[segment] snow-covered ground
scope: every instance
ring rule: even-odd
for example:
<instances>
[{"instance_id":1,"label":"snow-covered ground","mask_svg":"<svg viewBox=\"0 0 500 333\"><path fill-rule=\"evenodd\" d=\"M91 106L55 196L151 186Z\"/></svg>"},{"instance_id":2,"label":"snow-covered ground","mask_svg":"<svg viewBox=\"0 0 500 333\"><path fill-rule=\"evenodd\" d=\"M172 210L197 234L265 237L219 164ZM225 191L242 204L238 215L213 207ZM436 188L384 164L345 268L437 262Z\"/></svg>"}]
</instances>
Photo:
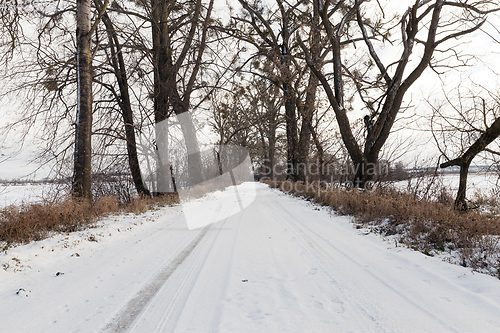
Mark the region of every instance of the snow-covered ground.
<instances>
[{"instance_id":1,"label":"snow-covered ground","mask_svg":"<svg viewBox=\"0 0 500 333\"><path fill-rule=\"evenodd\" d=\"M467 188L467 196L471 198L478 194L486 196L499 192L500 182L498 181L499 175L494 173L472 173L468 175ZM448 189L450 193L454 196L458 190L459 184L459 174L443 174L435 181ZM413 188L418 183L418 179L412 179L400 181L393 184L398 188L403 189L407 189L409 182ZM422 182L426 185L420 185L423 186L429 185L430 178Z\"/></svg>"},{"instance_id":2,"label":"snow-covered ground","mask_svg":"<svg viewBox=\"0 0 500 333\"><path fill-rule=\"evenodd\" d=\"M49 199L53 198L56 194L56 186L48 184L22 184L16 185L8 184L0 184L0 208L12 205L20 205L26 203L30 203L39 202L45 199Z\"/></svg>"},{"instance_id":3,"label":"snow-covered ground","mask_svg":"<svg viewBox=\"0 0 500 333\"><path fill-rule=\"evenodd\" d=\"M113 217L104 220L99 228L55 237L8 250L0 256L0 332L282 332L498 332L500 327L500 280L490 276L472 273L467 269L383 241L378 236L354 229L348 218L333 215L327 210L268 188L262 184L242 184L237 188L242 194L257 189L255 201L238 214L202 228L189 230L180 205L144 214ZM220 192L205 198L215 206L223 206L232 197Z\"/></svg>"},{"instance_id":4,"label":"snow-covered ground","mask_svg":"<svg viewBox=\"0 0 500 333\"><path fill-rule=\"evenodd\" d=\"M500 184L498 180L499 175L492 173L473 173L468 175L467 186L467 190L469 195L474 195L476 192L485 194L489 194L492 190L497 189ZM459 174L445 174L443 177L443 182L446 187L454 194L458 191L459 181Z\"/></svg>"}]
</instances>

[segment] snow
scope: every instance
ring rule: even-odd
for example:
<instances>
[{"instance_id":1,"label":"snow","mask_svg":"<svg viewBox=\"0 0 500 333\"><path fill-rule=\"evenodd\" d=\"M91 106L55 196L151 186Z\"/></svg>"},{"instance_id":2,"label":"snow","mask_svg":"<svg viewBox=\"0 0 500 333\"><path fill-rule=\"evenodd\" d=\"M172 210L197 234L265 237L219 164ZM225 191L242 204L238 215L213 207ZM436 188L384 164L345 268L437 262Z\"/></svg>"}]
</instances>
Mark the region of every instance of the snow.
<instances>
[{"instance_id":1,"label":"snow","mask_svg":"<svg viewBox=\"0 0 500 333\"><path fill-rule=\"evenodd\" d=\"M169 207L144 214L110 217L102 221L97 228L52 238L8 250L0 256L0 319L0 332L348 332L498 332L500 325L500 281L494 277L473 273L469 270L384 241L378 236L355 229L348 218L336 216L326 209L270 189L266 185L245 183L237 187L241 195L255 190L255 200L242 211L202 228L189 230L181 206ZM228 188L231 194L218 192L205 197L206 202L218 207L226 207L228 200L233 200L234 188Z\"/></svg>"},{"instance_id":2,"label":"snow","mask_svg":"<svg viewBox=\"0 0 500 333\"><path fill-rule=\"evenodd\" d=\"M53 185L35 184L6 185L5 184L0 186L0 208L12 205L20 205L24 203L32 203L41 202L45 198L52 198Z\"/></svg>"},{"instance_id":3,"label":"snow","mask_svg":"<svg viewBox=\"0 0 500 333\"><path fill-rule=\"evenodd\" d=\"M467 178L467 189L469 196L473 196L475 192L476 193L488 194L492 192L492 190L498 189L498 185L497 181L499 175L495 173L470 173ZM450 190L454 196L458 190L459 182L459 174L448 174L443 176L443 180L444 186Z\"/></svg>"},{"instance_id":4,"label":"snow","mask_svg":"<svg viewBox=\"0 0 500 333\"><path fill-rule=\"evenodd\" d=\"M184 216L188 227L190 230L202 227L225 219L243 210L251 204L255 199L256 193L253 182L245 185L245 190L240 194L237 186L230 186L226 187L225 191L218 191L209 193L204 197L200 199L190 200L182 203ZM214 205L212 200L216 200L218 204Z\"/></svg>"},{"instance_id":5,"label":"snow","mask_svg":"<svg viewBox=\"0 0 500 333\"><path fill-rule=\"evenodd\" d=\"M498 180L499 176L497 173L469 173L467 181L467 197L472 199L479 194L479 195L488 196L499 191L499 186ZM459 183L459 174L455 173L453 174L442 174L436 180L437 185L441 185L448 190L450 194L454 197L458 191ZM411 179L395 182L394 184L398 189L405 190L408 188L408 183L411 182L413 188L418 181L415 177ZM428 181L424 181L421 186L424 187L428 185L429 177Z\"/></svg>"}]
</instances>

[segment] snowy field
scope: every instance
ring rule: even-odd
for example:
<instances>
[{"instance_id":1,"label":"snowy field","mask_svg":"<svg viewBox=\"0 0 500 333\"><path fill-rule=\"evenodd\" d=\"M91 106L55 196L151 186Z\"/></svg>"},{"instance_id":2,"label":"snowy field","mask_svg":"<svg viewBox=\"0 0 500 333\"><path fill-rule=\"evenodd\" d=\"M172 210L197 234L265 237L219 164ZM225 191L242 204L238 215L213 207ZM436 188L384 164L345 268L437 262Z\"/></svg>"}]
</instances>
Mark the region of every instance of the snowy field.
<instances>
[{"instance_id":1,"label":"snowy field","mask_svg":"<svg viewBox=\"0 0 500 333\"><path fill-rule=\"evenodd\" d=\"M39 202L45 199L52 199L56 196L61 197L64 193L56 189L55 185L45 184L4 185L0 184L0 208L12 205L19 205L24 203ZM468 197L472 196L477 192L490 195L494 189L499 190L500 182L497 184L498 174L470 174L468 178ZM445 174L442 178L444 185L448 187L454 196L458 188L459 178L459 174ZM402 181L395 184L398 187L404 189L407 185L407 181Z\"/></svg>"},{"instance_id":2,"label":"snowy field","mask_svg":"<svg viewBox=\"0 0 500 333\"><path fill-rule=\"evenodd\" d=\"M347 217L340 217L300 199L290 197L261 184L243 184L237 187L242 195L256 188L255 200L240 213L202 228L189 230L180 205L142 214L114 217L104 220L99 228L55 237L9 250L0 256L0 332L9 332L302 332L498 332L500 327L500 280L490 276L473 273L469 270L384 241L380 237L354 228ZM219 192L204 198L214 207L223 207L232 196Z\"/></svg>"},{"instance_id":3,"label":"snowy field","mask_svg":"<svg viewBox=\"0 0 500 333\"><path fill-rule=\"evenodd\" d=\"M489 195L494 192L497 193L500 189L500 182L497 183L499 176L498 174L490 173L473 173L468 175L467 186L467 197L473 197L477 193L485 195ZM454 197L458 191L459 181L459 174L444 174L439 176L438 181L442 181L443 185L447 188ZM409 181L412 185L416 183L416 179L412 179L408 180L400 181L393 184L400 189L406 189Z\"/></svg>"},{"instance_id":4,"label":"snowy field","mask_svg":"<svg viewBox=\"0 0 500 333\"><path fill-rule=\"evenodd\" d=\"M500 185L500 182L497 183L499 176L498 174L491 173L487 174L481 173L477 173L473 174L469 174L467 181L467 190L469 195L472 195L477 192L481 193L486 194L492 193L492 190L497 190ZM450 189L454 195L458 191L459 181L459 174L445 174L443 177L443 181L444 185Z\"/></svg>"},{"instance_id":5,"label":"snowy field","mask_svg":"<svg viewBox=\"0 0 500 333\"><path fill-rule=\"evenodd\" d=\"M12 185L0 184L0 208L12 205L20 205L26 203L40 202L45 199L50 199L54 197L55 193L55 189L54 185L40 184L30 184Z\"/></svg>"}]
</instances>

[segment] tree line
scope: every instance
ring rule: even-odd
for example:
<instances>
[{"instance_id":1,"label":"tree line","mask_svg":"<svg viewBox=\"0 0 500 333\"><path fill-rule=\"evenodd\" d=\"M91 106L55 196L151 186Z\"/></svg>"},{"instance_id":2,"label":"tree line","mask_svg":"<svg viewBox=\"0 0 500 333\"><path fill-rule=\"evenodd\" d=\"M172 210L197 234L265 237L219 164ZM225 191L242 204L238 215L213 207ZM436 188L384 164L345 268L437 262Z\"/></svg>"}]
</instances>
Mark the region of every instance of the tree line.
<instances>
[{"instance_id":1,"label":"tree line","mask_svg":"<svg viewBox=\"0 0 500 333\"><path fill-rule=\"evenodd\" d=\"M361 188L372 181L398 117L412 105L409 92L425 71L434 71L437 77L469 63L475 54L460 52L460 41L482 31L489 18L500 9L495 1L432 0L410 1L403 5L388 1L340 0L262 1L239 0L233 4L206 0L59 0L40 5L0 6L3 79L7 83L2 96L22 96L15 120L4 127L5 136L19 128L22 133L35 132L41 147L39 162L52 164L55 171L72 170L72 195L83 198L92 198L92 173L116 169L126 163L137 192L142 196L159 192L147 186L141 155L157 155L157 150L172 144L162 128L165 120L176 122L183 138L181 144L188 155L184 172L197 183L205 179L199 138L202 125L196 115L202 113L208 127L214 132L217 145L237 144L249 149L256 165L265 166L271 179L278 165L283 165L287 179L306 182L312 159L320 165L343 159L353 166L352 182ZM465 189L468 166L477 154L485 151L496 154L488 145L498 137L497 99L491 93L481 107L475 102L461 110L451 107L461 115L474 114L474 120L464 116L454 122L436 102L431 106L434 137L445 160L441 166L459 165L463 171L455 207L466 210ZM170 164L153 166L158 183L169 180ZM451 150L449 140L459 144Z\"/></svg>"}]
</instances>

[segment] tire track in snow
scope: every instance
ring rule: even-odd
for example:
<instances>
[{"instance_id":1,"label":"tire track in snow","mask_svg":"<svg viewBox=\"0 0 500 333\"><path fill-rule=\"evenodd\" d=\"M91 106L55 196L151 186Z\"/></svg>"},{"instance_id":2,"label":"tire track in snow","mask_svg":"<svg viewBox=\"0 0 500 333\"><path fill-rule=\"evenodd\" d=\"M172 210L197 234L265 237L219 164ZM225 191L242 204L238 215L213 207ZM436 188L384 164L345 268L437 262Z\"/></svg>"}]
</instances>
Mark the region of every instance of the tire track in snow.
<instances>
[{"instance_id":1,"label":"tire track in snow","mask_svg":"<svg viewBox=\"0 0 500 333\"><path fill-rule=\"evenodd\" d=\"M291 231L297 236L300 242L311 250L310 252L316 259L318 263L336 283L341 282L340 286L349 287L348 281L339 281L335 276L334 271L322 263L330 263L338 261L318 242L308 235L302 228L308 229L307 231L323 241L330 247L360 269L365 273L370 275L374 280L386 290L393 293L417 310L449 330L452 332L458 332L457 330L449 326L436 315L428 311L369 270L345 252L333 244L299 220L283 207L282 203L275 198L273 202L290 217L286 219L277 214L277 216L285 225L289 226ZM348 289L344 289L345 296L349 296L348 300L354 300L367 315L375 322L383 321L384 325L383 330L388 329L387 324L391 324L389 328L395 332L401 331L393 320L382 314L381 309L372 303L357 290L351 287ZM293 219L296 223L292 222Z\"/></svg>"},{"instance_id":2,"label":"tire track in snow","mask_svg":"<svg viewBox=\"0 0 500 333\"><path fill-rule=\"evenodd\" d=\"M175 290L174 296L168 299L168 304L165 308L161 310L163 313L155 327L154 331L147 330L153 332L162 332L174 330L190 292L197 277L203 265L204 260L213 244L215 238L212 233L210 239L206 239L191 255L188 261L180 269L174 281L169 281L169 290ZM146 322L150 320L147 313L145 313L147 309L143 309L145 310L138 319L134 326L131 327L131 331L143 332L144 330L138 322ZM156 294L155 300L163 295ZM161 288L167 287L165 284Z\"/></svg>"},{"instance_id":3,"label":"tire track in snow","mask_svg":"<svg viewBox=\"0 0 500 333\"><path fill-rule=\"evenodd\" d=\"M129 332L175 332L179 320L190 295L198 278L222 228L212 228L208 236L204 238L196 248L182 264L178 266L175 272L168 281L164 281L163 285L157 293L153 297L150 303L145 306L142 312L130 327Z\"/></svg>"},{"instance_id":4,"label":"tire track in snow","mask_svg":"<svg viewBox=\"0 0 500 333\"><path fill-rule=\"evenodd\" d=\"M204 237L188 256L185 261L178 265L175 271L163 284L147 305L143 307L143 310L129 328L128 332L175 332L179 321L183 313L185 307L196 285L209 258L213 251L217 252L217 240L220 236L228 219L227 217L216 224L211 224L205 227L206 231L211 231L208 236ZM212 294L216 288L218 292L225 293L225 289L227 285L227 276L223 276L217 287L211 290ZM217 264L221 265L225 264L229 267L232 261L232 250L228 259L218 256ZM222 208L220 203L214 202L217 206L213 213L216 217ZM220 320L221 313L212 313L211 320ZM231 248L234 248L235 239L233 239ZM211 324L218 327L218 321ZM207 321L203 323L207 326Z\"/></svg>"},{"instance_id":5,"label":"tire track in snow","mask_svg":"<svg viewBox=\"0 0 500 333\"><path fill-rule=\"evenodd\" d=\"M299 223L302 228L307 229L307 231L323 241L338 252L343 256L361 268L379 282L383 284L394 292L398 294L402 298L403 298L413 305L425 314L430 315L444 325L445 323L440 320L438 316L436 316L432 313L426 310L408 297L394 288L393 286L389 284L383 279L378 276L361 264L354 259L321 235L313 230L305 224L300 222L295 217L294 219L299 222ZM482 296L476 294L467 289L457 285L455 286L460 289L460 291L480 300L488 303L492 306L500 310L497 304L492 303L490 300ZM453 282L438 275L422 266L419 266L419 269L425 271L426 274L432 277L432 280L441 280L445 284L449 284ZM402 259L408 263L413 263L407 259Z\"/></svg>"},{"instance_id":6,"label":"tire track in snow","mask_svg":"<svg viewBox=\"0 0 500 333\"><path fill-rule=\"evenodd\" d=\"M382 321L386 324L386 328L390 321L376 306L350 287L348 282L343 279L330 268L326 264L338 261L334 258L317 243L299 229L295 224L277 214L275 216L290 230L305 251L311 255L317 263L335 284L342 296L340 301L337 296L335 302L339 303L342 308L342 312L345 311L345 305L354 302L358 305L352 310L357 311L360 317L368 317L371 322L378 323ZM298 220L284 208L278 200L273 200L275 206L279 206L279 211L285 212L291 219ZM391 328L390 332L398 332L397 327L394 327L394 323L390 323ZM362 326L357 327L361 329Z\"/></svg>"},{"instance_id":7,"label":"tire track in snow","mask_svg":"<svg viewBox=\"0 0 500 333\"><path fill-rule=\"evenodd\" d=\"M173 259L171 263L164 267L151 282L132 299L128 303L101 331L104 332L123 332L129 329L136 319L154 296L158 292L173 273L179 267L202 240L210 228L210 226L205 226L199 233L196 238L192 241Z\"/></svg>"}]
</instances>

